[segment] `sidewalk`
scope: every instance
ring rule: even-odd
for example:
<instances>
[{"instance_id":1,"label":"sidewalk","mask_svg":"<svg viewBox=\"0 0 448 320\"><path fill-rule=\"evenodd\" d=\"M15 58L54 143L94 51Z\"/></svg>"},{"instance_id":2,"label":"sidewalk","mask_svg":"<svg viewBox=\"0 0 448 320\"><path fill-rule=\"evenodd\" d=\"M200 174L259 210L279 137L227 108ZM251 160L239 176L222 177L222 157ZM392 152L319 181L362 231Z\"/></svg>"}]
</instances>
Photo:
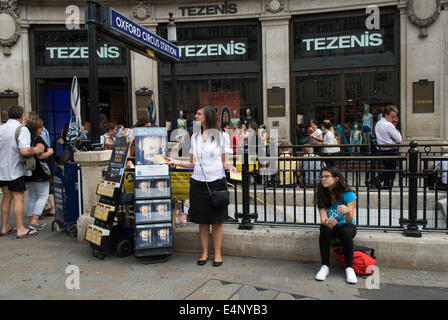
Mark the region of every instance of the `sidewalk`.
<instances>
[{"instance_id":1,"label":"sidewalk","mask_svg":"<svg viewBox=\"0 0 448 320\"><path fill-rule=\"evenodd\" d=\"M339 266L331 269L330 274L325 282L318 282L313 278L319 267L319 263L314 263L226 256L224 251L224 263L220 268L213 267L210 261L203 267L196 266L197 254L176 252L165 263L146 265L132 255L126 258L119 258L112 254L102 261L93 257L89 246L77 243L76 238L70 238L64 233L51 231L52 217L44 217L43 221L48 222L48 227L36 237L17 241L14 235L0 238L0 299L117 299L206 300L210 299L223 300L273 300L358 299L432 299L448 299L448 272L434 272L380 267L380 289L367 289L366 283L369 279L358 277L358 285L346 285L344 270ZM74 273L66 274L66 268L71 265L77 266L80 271L80 290L70 290L66 288L66 279Z\"/></svg>"}]
</instances>

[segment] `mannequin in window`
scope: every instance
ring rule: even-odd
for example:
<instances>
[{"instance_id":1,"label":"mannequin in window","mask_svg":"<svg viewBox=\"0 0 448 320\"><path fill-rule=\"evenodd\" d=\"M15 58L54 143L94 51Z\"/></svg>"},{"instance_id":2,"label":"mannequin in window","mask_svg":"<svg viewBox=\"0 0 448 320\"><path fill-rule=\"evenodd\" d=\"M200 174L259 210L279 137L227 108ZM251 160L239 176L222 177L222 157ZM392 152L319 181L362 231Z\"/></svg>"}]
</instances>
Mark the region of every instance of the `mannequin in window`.
<instances>
[{"instance_id":1,"label":"mannequin in window","mask_svg":"<svg viewBox=\"0 0 448 320\"><path fill-rule=\"evenodd\" d=\"M246 117L244 121L248 123L250 123L252 119L251 114L251 110L252 109L248 108L246 110Z\"/></svg>"},{"instance_id":2,"label":"mannequin in window","mask_svg":"<svg viewBox=\"0 0 448 320\"><path fill-rule=\"evenodd\" d=\"M377 114L377 122L381 120L382 116L382 110L380 109L378 109L376 110Z\"/></svg>"},{"instance_id":3,"label":"mannequin in window","mask_svg":"<svg viewBox=\"0 0 448 320\"><path fill-rule=\"evenodd\" d=\"M240 124L240 120L237 116L237 112L235 109L233 112L233 116L231 120L230 121L231 125L235 128L239 128Z\"/></svg>"},{"instance_id":4,"label":"mannequin in window","mask_svg":"<svg viewBox=\"0 0 448 320\"><path fill-rule=\"evenodd\" d=\"M361 144L362 136L362 134L358 127L358 125L359 124L355 123L353 125L353 130L351 131L350 140L350 144ZM360 148L358 147L353 147L353 153L352 155L358 156L360 152Z\"/></svg>"},{"instance_id":5,"label":"mannequin in window","mask_svg":"<svg viewBox=\"0 0 448 320\"><path fill-rule=\"evenodd\" d=\"M366 144L370 143L369 142L369 138L371 131L373 127L373 115L369 112L370 110L370 105L368 104L364 104L364 110L362 120L363 121L362 128L362 138L361 143Z\"/></svg>"},{"instance_id":6,"label":"mannequin in window","mask_svg":"<svg viewBox=\"0 0 448 320\"><path fill-rule=\"evenodd\" d=\"M179 111L179 118L177 120L177 125L178 129L185 129L186 131L187 127L187 123L186 119L184 119L183 115L183 111Z\"/></svg>"}]
</instances>

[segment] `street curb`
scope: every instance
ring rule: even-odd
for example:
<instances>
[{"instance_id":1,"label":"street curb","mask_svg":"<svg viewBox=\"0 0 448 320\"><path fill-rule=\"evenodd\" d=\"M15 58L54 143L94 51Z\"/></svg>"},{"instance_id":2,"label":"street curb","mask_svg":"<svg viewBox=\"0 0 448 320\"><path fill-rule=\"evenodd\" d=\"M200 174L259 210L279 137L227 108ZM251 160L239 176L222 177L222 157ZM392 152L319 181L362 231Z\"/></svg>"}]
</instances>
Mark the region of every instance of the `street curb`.
<instances>
[{"instance_id":1,"label":"street curb","mask_svg":"<svg viewBox=\"0 0 448 320\"><path fill-rule=\"evenodd\" d=\"M319 241L319 229L315 227L286 227L254 226L253 230L239 230L237 224L225 224L222 248L222 255L238 256L310 262L320 262ZM400 231L364 230L358 230L354 240L355 244L374 248L377 262L377 266L437 271L446 271L448 264L448 234L424 232L422 238L413 238L405 237ZM176 229L174 233L174 247L176 252L201 252L198 226L190 223L184 227ZM213 245L212 238L210 235L209 252L213 255ZM337 260L331 255L331 264L337 264Z\"/></svg>"}]
</instances>

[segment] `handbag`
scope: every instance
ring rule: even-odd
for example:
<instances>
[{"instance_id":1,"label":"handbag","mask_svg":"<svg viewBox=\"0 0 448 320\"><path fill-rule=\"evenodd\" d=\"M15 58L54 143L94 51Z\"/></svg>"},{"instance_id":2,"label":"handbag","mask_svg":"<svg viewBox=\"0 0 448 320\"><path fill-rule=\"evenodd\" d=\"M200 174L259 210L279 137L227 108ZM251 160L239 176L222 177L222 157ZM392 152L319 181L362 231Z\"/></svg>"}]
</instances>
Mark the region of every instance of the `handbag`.
<instances>
[{"instance_id":1,"label":"handbag","mask_svg":"<svg viewBox=\"0 0 448 320\"><path fill-rule=\"evenodd\" d=\"M29 170L34 171L36 168L36 160L34 155L29 157L25 157L20 154L20 151L19 154L19 163L23 164L26 170ZM20 134L21 128L22 130L23 125L21 125L16 129L15 133L15 137L17 145L18 145L18 138Z\"/></svg>"},{"instance_id":2,"label":"handbag","mask_svg":"<svg viewBox=\"0 0 448 320\"><path fill-rule=\"evenodd\" d=\"M229 205L230 201L230 195L227 186L227 182L226 185L226 189L224 190L219 190L211 191L210 189L207 181L205 181L209 194L209 195L211 202L212 207L217 208L223 208ZM199 163L201 169L204 176L205 178L205 173L202 166L202 156Z\"/></svg>"}]
</instances>

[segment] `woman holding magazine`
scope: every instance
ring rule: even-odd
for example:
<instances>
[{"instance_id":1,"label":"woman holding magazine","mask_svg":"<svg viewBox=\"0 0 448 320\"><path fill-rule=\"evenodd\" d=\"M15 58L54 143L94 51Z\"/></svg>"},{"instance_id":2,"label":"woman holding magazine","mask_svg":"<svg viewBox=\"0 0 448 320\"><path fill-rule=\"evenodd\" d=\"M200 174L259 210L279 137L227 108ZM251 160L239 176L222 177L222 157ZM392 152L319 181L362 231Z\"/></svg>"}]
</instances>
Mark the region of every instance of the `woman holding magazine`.
<instances>
[{"instance_id":1,"label":"woman holding magazine","mask_svg":"<svg viewBox=\"0 0 448 320\"><path fill-rule=\"evenodd\" d=\"M352 267L353 263L353 239L356 234L356 226L354 212L356 205L356 195L348 186L345 181L344 177L336 167L323 167L320 174L321 180L318 186L317 197L317 205L319 212L321 224L320 229L319 243L322 265L315 277L317 281L324 281L329 273L330 251L331 240L336 234L342 243L346 267L346 281L351 284L357 283L357 277Z\"/></svg>"},{"instance_id":2,"label":"woman holding magazine","mask_svg":"<svg viewBox=\"0 0 448 320\"><path fill-rule=\"evenodd\" d=\"M208 259L208 245L210 226L212 224L212 230L214 249L214 253L213 266L220 266L223 262L221 250L223 235L223 223L228 212L228 205L218 206L213 202L212 195L218 191L227 190L227 183L224 170L230 170L236 173L236 168L231 165L228 159L228 155L226 151L229 147L224 141L223 136L218 126L217 115L214 108L208 106L199 109L196 114L195 119L200 126L191 137L191 141L190 158L188 162L166 157L168 164L194 169L190 182L190 205L189 214L191 222L199 224L200 237L202 249L202 253L197 263L199 266L205 265Z\"/></svg>"}]
</instances>

